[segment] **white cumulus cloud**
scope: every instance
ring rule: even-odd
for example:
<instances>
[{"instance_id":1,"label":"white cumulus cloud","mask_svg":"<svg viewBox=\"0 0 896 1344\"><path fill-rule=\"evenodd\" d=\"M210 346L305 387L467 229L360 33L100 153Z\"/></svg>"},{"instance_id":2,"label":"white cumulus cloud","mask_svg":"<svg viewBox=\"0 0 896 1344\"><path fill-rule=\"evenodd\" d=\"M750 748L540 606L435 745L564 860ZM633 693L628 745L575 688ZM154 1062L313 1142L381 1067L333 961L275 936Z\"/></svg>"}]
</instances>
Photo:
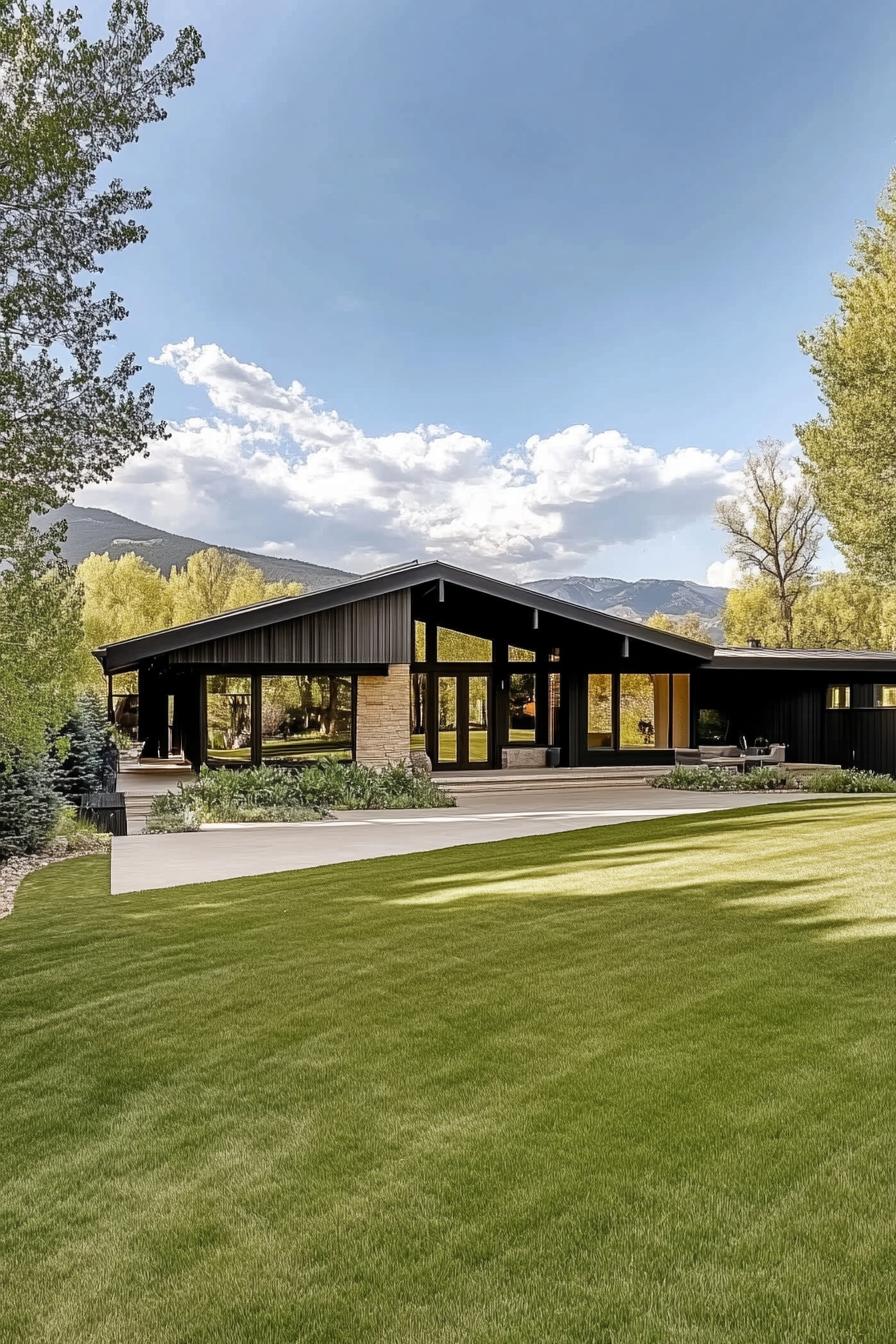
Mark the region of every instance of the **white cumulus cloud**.
<instances>
[{"instance_id":1,"label":"white cumulus cloud","mask_svg":"<svg viewBox=\"0 0 896 1344\"><path fill-rule=\"evenodd\" d=\"M210 411L173 425L170 439L152 446L150 457L127 463L111 482L84 490L78 502L110 508L165 528L227 544L362 570L415 557L436 556L522 578L584 565L608 545L649 540L708 516L715 499L736 487L738 455L684 446L666 455L635 444L619 431L574 424L547 436L532 436L514 449L499 451L488 440L435 423L373 436L325 407L296 380L283 387L261 367L235 359L215 344L198 344L192 338L165 346L155 362L206 394Z\"/></svg>"},{"instance_id":2,"label":"white cumulus cloud","mask_svg":"<svg viewBox=\"0 0 896 1344\"><path fill-rule=\"evenodd\" d=\"M738 561L734 558L727 559L711 563L706 570L705 583L712 586L735 587L741 582L742 574Z\"/></svg>"}]
</instances>

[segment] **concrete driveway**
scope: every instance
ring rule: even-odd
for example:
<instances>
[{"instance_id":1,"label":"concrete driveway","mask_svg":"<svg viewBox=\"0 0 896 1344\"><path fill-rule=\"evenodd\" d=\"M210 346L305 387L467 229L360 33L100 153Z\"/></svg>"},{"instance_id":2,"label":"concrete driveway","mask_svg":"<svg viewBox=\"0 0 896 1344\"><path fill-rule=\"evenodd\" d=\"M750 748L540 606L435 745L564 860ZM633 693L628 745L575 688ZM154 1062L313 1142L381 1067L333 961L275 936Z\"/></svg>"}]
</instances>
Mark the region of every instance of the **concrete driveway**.
<instances>
[{"instance_id":1,"label":"concrete driveway","mask_svg":"<svg viewBox=\"0 0 896 1344\"><path fill-rule=\"evenodd\" d=\"M112 841L111 881L114 894L321 866L333 863L396 855L669 816L789 802L813 795L777 794L718 794L675 793L634 786L628 787L563 790L559 797L557 789L495 790L460 797L455 810L338 812L333 819L319 822L214 826L194 833L119 837Z\"/></svg>"}]
</instances>

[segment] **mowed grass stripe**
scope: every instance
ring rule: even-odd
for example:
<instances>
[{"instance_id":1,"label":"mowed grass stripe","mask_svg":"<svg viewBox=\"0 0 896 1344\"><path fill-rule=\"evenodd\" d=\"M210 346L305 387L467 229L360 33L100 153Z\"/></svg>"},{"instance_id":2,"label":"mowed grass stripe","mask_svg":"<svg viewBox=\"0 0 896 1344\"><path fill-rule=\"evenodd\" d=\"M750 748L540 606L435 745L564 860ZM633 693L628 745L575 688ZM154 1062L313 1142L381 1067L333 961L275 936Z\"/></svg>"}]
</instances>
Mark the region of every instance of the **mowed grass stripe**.
<instances>
[{"instance_id":1,"label":"mowed grass stripe","mask_svg":"<svg viewBox=\"0 0 896 1344\"><path fill-rule=\"evenodd\" d=\"M25 882L12 917L0 924L0 1257L0 1338L13 1340L170 1341L596 1341L885 1340L894 1337L894 943L896 900L892 802L849 799L665 819L221 883L110 897L105 861L90 858L48 868Z\"/></svg>"}]
</instances>

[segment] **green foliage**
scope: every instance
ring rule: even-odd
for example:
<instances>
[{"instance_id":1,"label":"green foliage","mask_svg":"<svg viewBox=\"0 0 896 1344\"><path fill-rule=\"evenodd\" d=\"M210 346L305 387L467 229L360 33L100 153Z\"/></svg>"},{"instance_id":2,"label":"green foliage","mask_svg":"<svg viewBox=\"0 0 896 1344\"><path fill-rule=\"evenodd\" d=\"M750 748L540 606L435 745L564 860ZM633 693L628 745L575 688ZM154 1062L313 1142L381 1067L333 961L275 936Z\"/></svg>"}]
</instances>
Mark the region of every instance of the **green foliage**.
<instances>
[{"instance_id":1,"label":"green foliage","mask_svg":"<svg viewBox=\"0 0 896 1344\"><path fill-rule=\"evenodd\" d=\"M54 763L46 757L10 761L0 768L0 861L15 855L34 853L42 848L53 832L62 804L61 798L57 790L58 770Z\"/></svg>"},{"instance_id":2,"label":"green foliage","mask_svg":"<svg viewBox=\"0 0 896 1344\"><path fill-rule=\"evenodd\" d=\"M58 731L71 709L77 686L85 671L80 614L80 595L70 571L64 566L46 565L43 545L36 532L30 530L20 540L14 559L7 553L6 569L0 559L0 763L12 761L18 754L38 755L44 751L47 731Z\"/></svg>"},{"instance_id":3,"label":"green foliage","mask_svg":"<svg viewBox=\"0 0 896 1344\"><path fill-rule=\"evenodd\" d=\"M323 760L299 769L265 766L237 770L204 768L195 782L181 785L178 792L159 796L152 800L147 826L151 830L195 830L202 822L267 821L306 820L327 815L331 810L406 809L455 806L455 799L426 774L399 763L379 770L358 764Z\"/></svg>"},{"instance_id":4,"label":"green foliage","mask_svg":"<svg viewBox=\"0 0 896 1344\"><path fill-rule=\"evenodd\" d=\"M857 574L827 572L817 577L802 591L793 604L793 622L790 646L797 648L837 648L893 650L896 646L896 588ZM759 638L766 647L784 647L786 638L773 585L765 578L749 579L728 594L723 616L726 642L730 645L745 645L750 638Z\"/></svg>"},{"instance_id":5,"label":"green foliage","mask_svg":"<svg viewBox=\"0 0 896 1344\"><path fill-rule=\"evenodd\" d=\"M702 792L748 792L781 790L795 787L785 772L774 766L759 766L744 774L734 770L708 766L689 766L679 765L650 781L653 788Z\"/></svg>"},{"instance_id":6,"label":"green foliage","mask_svg":"<svg viewBox=\"0 0 896 1344\"><path fill-rule=\"evenodd\" d=\"M752 639L758 639L767 647L773 648L785 646L785 633L776 594L770 581L765 578L745 577L742 583L728 592L722 617L726 645L731 646L744 646Z\"/></svg>"},{"instance_id":7,"label":"green foliage","mask_svg":"<svg viewBox=\"0 0 896 1344\"><path fill-rule=\"evenodd\" d=\"M84 636L87 650L103 645L258 602L300 594L303 586L297 582L268 582L262 571L239 557L212 547L191 555L182 570L174 566L167 577L141 557L131 552L116 558L92 553L77 568L77 578L83 590L83 614Z\"/></svg>"},{"instance_id":8,"label":"green foliage","mask_svg":"<svg viewBox=\"0 0 896 1344\"><path fill-rule=\"evenodd\" d=\"M744 574L757 580L773 595L782 631L781 645L789 648L793 643L794 605L809 584L822 536L822 523L814 497L803 476L788 457L783 444L778 441L766 440L746 459L741 497L722 499L716 506L716 521L729 535L727 553L737 560Z\"/></svg>"},{"instance_id":9,"label":"green foliage","mask_svg":"<svg viewBox=\"0 0 896 1344\"><path fill-rule=\"evenodd\" d=\"M715 643L714 635L697 613L688 613L678 616L656 611L645 621L646 625L652 628L711 645Z\"/></svg>"},{"instance_id":10,"label":"green foliage","mask_svg":"<svg viewBox=\"0 0 896 1344\"><path fill-rule=\"evenodd\" d=\"M131 354L106 367L103 355L126 311L119 295L96 290L101 257L143 240L147 231L135 216L151 205L147 190L129 190L107 168L119 151L137 139L140 128L166 116L161 102L189 83L203 50L194 28L183 29L169 54L153 65L148 62L163 32L148 19L146 0L112 0L107 34L92 43L81 34L79 11L26 0L0 0L0 385L0 761L11 761L16 752L37 753L46 729L57 728L70 709L75 686L89 674L80 641L73 641L79 595L68 571L56 562L63 531L58 525L41 537L29 520L66 500L83 484L109 478L115 468L165 430L152 419L152 386L135 391L129 385L138 368Z\"/></svg>"},{"instance_id":11,"label":"green foliage","mask_svg":"<svg viewBox=\"0 0 896 1344\"><path fill-rule=\"evenodd\" d=\"M167 599L170 604L170 623L179 624L213 616L225 611L256 603L301 594L303 585L295 581L268 581L261 570L236 554L211 547L191 554L182 569L172 568L167 583Z\"/></svg>"},{"instance_id":12,"label":"green foliage","mask_svg":"<svg viewBox=\"0 0 896 1344\"><path fill-rule=\"evenodd\" d=\"M53 840L64 842L66 852L72 854L89 854L108 849L111 844L111 837L108 833L100 831L93 823L79 816L74 808L69 805L62 807L53 832Z\"/></svg>"},{"instance_id":13,"label":"green foliage","mask_svg":"<svg viewBox=\"0 0 896 1344\"><path fill-rule=\"evenodd\" d=\"M64 727L67 749L62 760L60 779L60 789L68 799L77 803L82 793L114 791L116 784L118 753L108 721L104 702L94 692L84 692L79 696L74 714Z\"/></svg>"},{"instance_id":14,"label":"green foliage","mask_svg":"<svg viewBox=\"0 0 896 1344\"><path fill-rule=\"evenodd\" d=\"M856 769L842 769L815 772L802 777L799 782L801 787L810 792L859 794L872 793L896 793L896 780L890 774L879 774L872 771Z\"/></svg>"},{"instance_id":15,"label":"green foliage","mask_svg":"<svg viewBox=\"0 0 896 1344\"><path fill-rule=\"evenodd\" d=\"M7 540L24 532L30 513L42 512L66 500L82 484L108 478L114 469L161 431L151 416L152 387L132 391L129 384L137 369L133 355L125 355L110 370L103 367L103 352L127 312L119 295L98 293L94 276L101 271L100 257L143 241L148 230L136 217L151 205L147 189L129 190L105 168L123 148L136 140L142 127L165 118L162 102L193 81L195 66L203 54L198 32L187 27L177 36L172 51L155 64L148 63L164 32L149 20L146 0L112 0L106 35L91 43L80 32L78 11L20 0L0 0L0 69L4 94L0 108L0 417L0 535Z\"/></svg>"},{"instance_id":16,"label":"green foliage","mask_svg":"<svg viewBox=\"0 0 896 1344\"><path fill-rule=\"evenodd\" d=\"M832 536L853 567L887 581L896 575L896 285L896 171L891 176L878 208L876 224L860 226L851 261L852 274L832 276L833 292L840 309L814 332L801 336L800 345L811 361L811 370L818 384L823 413L797 428L817 498L831 526Z\"/></svg>"},{"instance_id":17,"label":"green foliage","mask_svg":"<svg viewBox=\"0 0 896 1344\"><path fill-rule=\"evenodd\" d=\"M146 823L146 831L152 833L172 833L198 831L203 818L196 804L186 790L182 786L179 791L157 795L152 799Z\"/></svg>"}]
</instances>

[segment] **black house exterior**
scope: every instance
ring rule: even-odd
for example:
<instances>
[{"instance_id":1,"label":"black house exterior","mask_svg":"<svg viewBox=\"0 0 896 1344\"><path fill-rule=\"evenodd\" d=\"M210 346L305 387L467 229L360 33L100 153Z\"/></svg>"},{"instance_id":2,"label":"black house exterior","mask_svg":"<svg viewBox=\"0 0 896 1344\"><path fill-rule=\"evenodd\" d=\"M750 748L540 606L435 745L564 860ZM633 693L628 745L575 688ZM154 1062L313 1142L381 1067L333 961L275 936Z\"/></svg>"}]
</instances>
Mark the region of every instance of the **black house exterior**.
<instances>
[{"instance_id":1,"label":"black house exterior","mask_svg":"<svg viewBox=\"0 0 896 1344\"><path fill-rule=\"evenodd\" d=\"M427 562L370 575L303 596L280 599L95 649L109 681L111 708L117 675L137 673L139 735L146 758L181 752L192 765L302 764L325 756L382 765L425 750L437 770L501 768L505 764L543 764L548 747L564 766L670 764L678 747L761 738L786 744L788 761L840 763L896 772L896 653L719 649L438 562Z\"/></svg>"}]
</instances>

